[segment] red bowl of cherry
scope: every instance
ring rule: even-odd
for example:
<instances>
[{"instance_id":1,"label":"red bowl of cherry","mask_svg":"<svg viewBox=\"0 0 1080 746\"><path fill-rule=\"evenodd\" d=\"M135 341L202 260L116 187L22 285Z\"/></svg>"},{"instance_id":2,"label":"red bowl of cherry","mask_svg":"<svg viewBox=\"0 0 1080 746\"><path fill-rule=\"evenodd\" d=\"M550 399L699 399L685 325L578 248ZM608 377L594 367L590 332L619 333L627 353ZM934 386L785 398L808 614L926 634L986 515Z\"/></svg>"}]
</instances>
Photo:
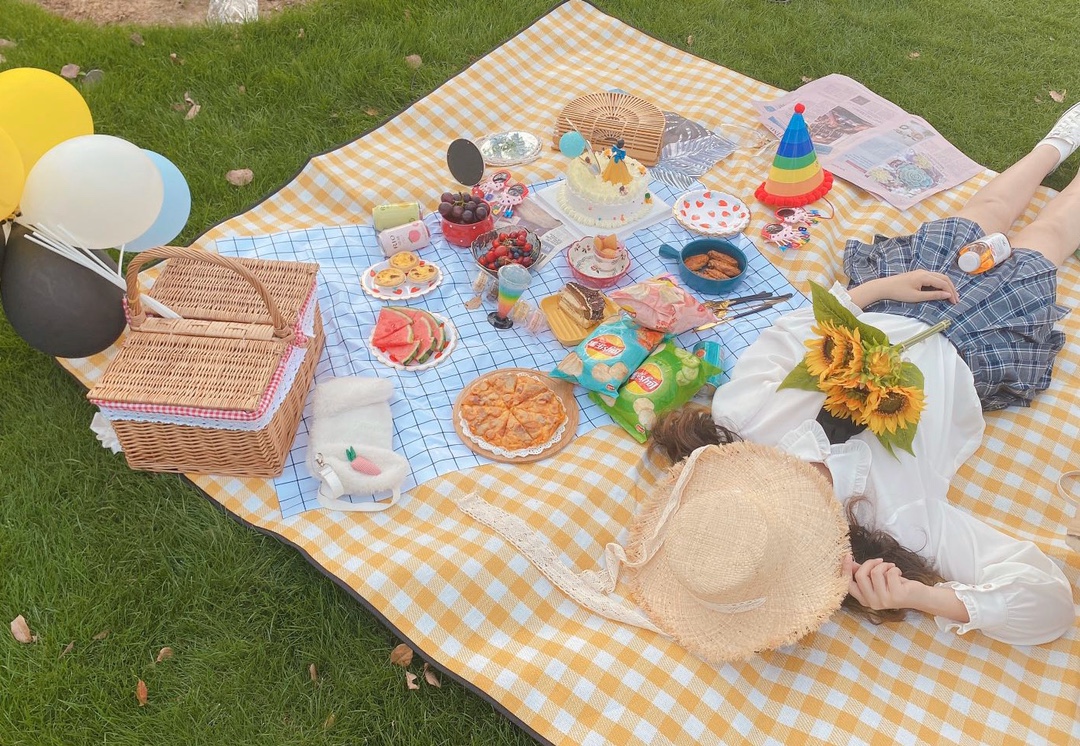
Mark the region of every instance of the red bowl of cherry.
<instances>
[{"instance_id":1,"label":"red bowl of cherry","mask_svg":"<svg viewBox=\"0 0 1080 746\"><path fill-rule=\"evenodd\" d=\"M460 192L456 193L446 192L442 194L438 210L441 217L441 226L444 238L451 244L463 248L468 248L481 235L494 229L494 216L488 203L468 193Z\"/></svg>"}]
</instances>

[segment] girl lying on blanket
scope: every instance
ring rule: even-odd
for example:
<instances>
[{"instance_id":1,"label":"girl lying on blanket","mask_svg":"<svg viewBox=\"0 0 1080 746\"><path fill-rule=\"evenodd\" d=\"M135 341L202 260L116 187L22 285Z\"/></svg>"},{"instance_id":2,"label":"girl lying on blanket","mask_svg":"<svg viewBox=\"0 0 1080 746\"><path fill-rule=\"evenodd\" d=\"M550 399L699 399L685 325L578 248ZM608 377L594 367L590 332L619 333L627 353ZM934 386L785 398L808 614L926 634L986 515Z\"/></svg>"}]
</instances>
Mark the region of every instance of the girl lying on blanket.
<instances>
[{"instance_id":1,"label":"girl lying on blanket","mask_svg":"<svg viewBox=\"0 0 1080 746\"><path fill-rule=\"evenodd\" d=\"M817 466L846 510L851 529L851 555L842 563L849 590L844 605L877 621L902 619L906 608L933 614L940 629L964 633L975 628L992 638L1015 644L1038 644L1053 640L1071 629L1075 615L1070 584L1057 566L1032 543L1011 539L946 500L949 482L982 441L984 423L981 411L1026 404L1049 385L1054 358L1065 342L1063 334L1052 326L1066 311L1055 304L1057 268L1080 246L1080 178L1075 179L1031 223L1010 238L1014 256L986 273L970 276L955 268L958 248L990 232L1006 233L1027 206L1043 178L1080 146L1080 104L1071 108L1032 151L977 193L957 216L924 224L914 236L848 243L843 263L852 283L849 291L835 285L832 292L859 320L883 330L891 340L904 340L947 317L953 323L944 333L925 340L903 354L923 372L926 403L909 453L890 454L871 432L836 426L836 419L821 415L823 392L778 387L804 357L815 320L807 308L781 318L741 355L729 382L716 390L711 409L683 408L661 420L653 432L654 443L676 462L705 445L744 441L775 447Z\"/></svg>"}]
</instances>

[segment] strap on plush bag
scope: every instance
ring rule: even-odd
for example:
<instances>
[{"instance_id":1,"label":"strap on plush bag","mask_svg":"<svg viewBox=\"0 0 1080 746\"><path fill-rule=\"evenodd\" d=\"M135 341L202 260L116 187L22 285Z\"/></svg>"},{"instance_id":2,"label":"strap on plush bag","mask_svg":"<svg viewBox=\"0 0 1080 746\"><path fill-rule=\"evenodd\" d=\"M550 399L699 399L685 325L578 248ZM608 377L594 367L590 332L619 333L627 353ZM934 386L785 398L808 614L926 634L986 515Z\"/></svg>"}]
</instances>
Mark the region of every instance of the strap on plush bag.
<instances>
[{"instance_id":1,"label":"strap on plush bag","mask_svg":"<svg viewBox=\"0 0 1080 746\"><path fill-rule=\"evenodd\" d=\"M346 492L345 487L330 465L323 460L322 454L318 453L315 457L315 461L318 468L317 473L320 483L317 497L321 506L329 509L347 512L366 512L370 513L384 511L396 504L400 497L400 485L396 485L393 489L391 498L387 501L359 502L352 502L341 499Z\"/></svg>"}]
</instances>

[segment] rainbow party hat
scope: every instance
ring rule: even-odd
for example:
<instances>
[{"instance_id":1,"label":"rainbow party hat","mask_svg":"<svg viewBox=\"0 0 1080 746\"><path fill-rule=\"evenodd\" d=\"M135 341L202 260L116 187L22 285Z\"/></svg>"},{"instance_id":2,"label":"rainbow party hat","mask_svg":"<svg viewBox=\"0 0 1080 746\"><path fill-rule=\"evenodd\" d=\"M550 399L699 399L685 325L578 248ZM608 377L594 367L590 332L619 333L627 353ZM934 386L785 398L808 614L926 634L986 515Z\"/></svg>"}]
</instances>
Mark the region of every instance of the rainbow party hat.
<instances>
[{"instance_id":1,"label":"rainbow party hat","mask_svg":"<svg viewBox=\"0 0 1080 746\"><path fill-rule=\"evenodd\" d=\"M766 204L783 207L800 207L816 200L825 195L832 188L833 176L829 171L823 169L817 159L813 143L803 115L805 105L798 103L784 133L768 177L755 192L756 197Z\"/></svg>"}]
</instances>

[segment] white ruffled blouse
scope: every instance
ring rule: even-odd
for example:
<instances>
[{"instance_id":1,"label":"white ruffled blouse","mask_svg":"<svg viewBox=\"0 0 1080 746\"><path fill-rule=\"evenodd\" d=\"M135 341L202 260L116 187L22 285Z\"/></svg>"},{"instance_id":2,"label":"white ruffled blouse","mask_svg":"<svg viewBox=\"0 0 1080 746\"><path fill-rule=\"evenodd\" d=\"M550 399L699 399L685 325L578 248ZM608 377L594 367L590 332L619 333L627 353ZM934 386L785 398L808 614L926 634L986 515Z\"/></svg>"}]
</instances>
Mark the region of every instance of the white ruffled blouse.
<instances>
[{"instance_id":1,"label":"white ruffled blouse","mask_svg":"<svg viewBox=\"0 0 1080 746\"><path fill-rule=\"evenodd\" d=\"M807 461L824 463L831 473L837 498L845 505L851 497L865 495L874 515L859 513L860 522L885 530L906 547L931 560L968 610L970 621L964 624L942 617L935 617L939 629L963 633L976 629L997 640L1020 645L1039 644L1058 638L1073 626L1075 614L1070 585L1060 568L1031 542L1014 539L950 504L945 496L955 471L979 448L985 425L970 371L946 337L937 334L904 353L924 374L926 403L913 444L914 457L898 448L894 459L868 430L842 444L832 445L815 419L825 398L823 393L792 389L777 390L779 384L807 352L803 342L812 335L813 313L808 307L782 317L741 355L729 381L717 390L712 402L713 419L750 441L779 447ZM894 315L863 312L839 284L831 292L863 321L884 331L892 342L903 341L928 327L920 321Z\"/></svg>"}]
</instances>

